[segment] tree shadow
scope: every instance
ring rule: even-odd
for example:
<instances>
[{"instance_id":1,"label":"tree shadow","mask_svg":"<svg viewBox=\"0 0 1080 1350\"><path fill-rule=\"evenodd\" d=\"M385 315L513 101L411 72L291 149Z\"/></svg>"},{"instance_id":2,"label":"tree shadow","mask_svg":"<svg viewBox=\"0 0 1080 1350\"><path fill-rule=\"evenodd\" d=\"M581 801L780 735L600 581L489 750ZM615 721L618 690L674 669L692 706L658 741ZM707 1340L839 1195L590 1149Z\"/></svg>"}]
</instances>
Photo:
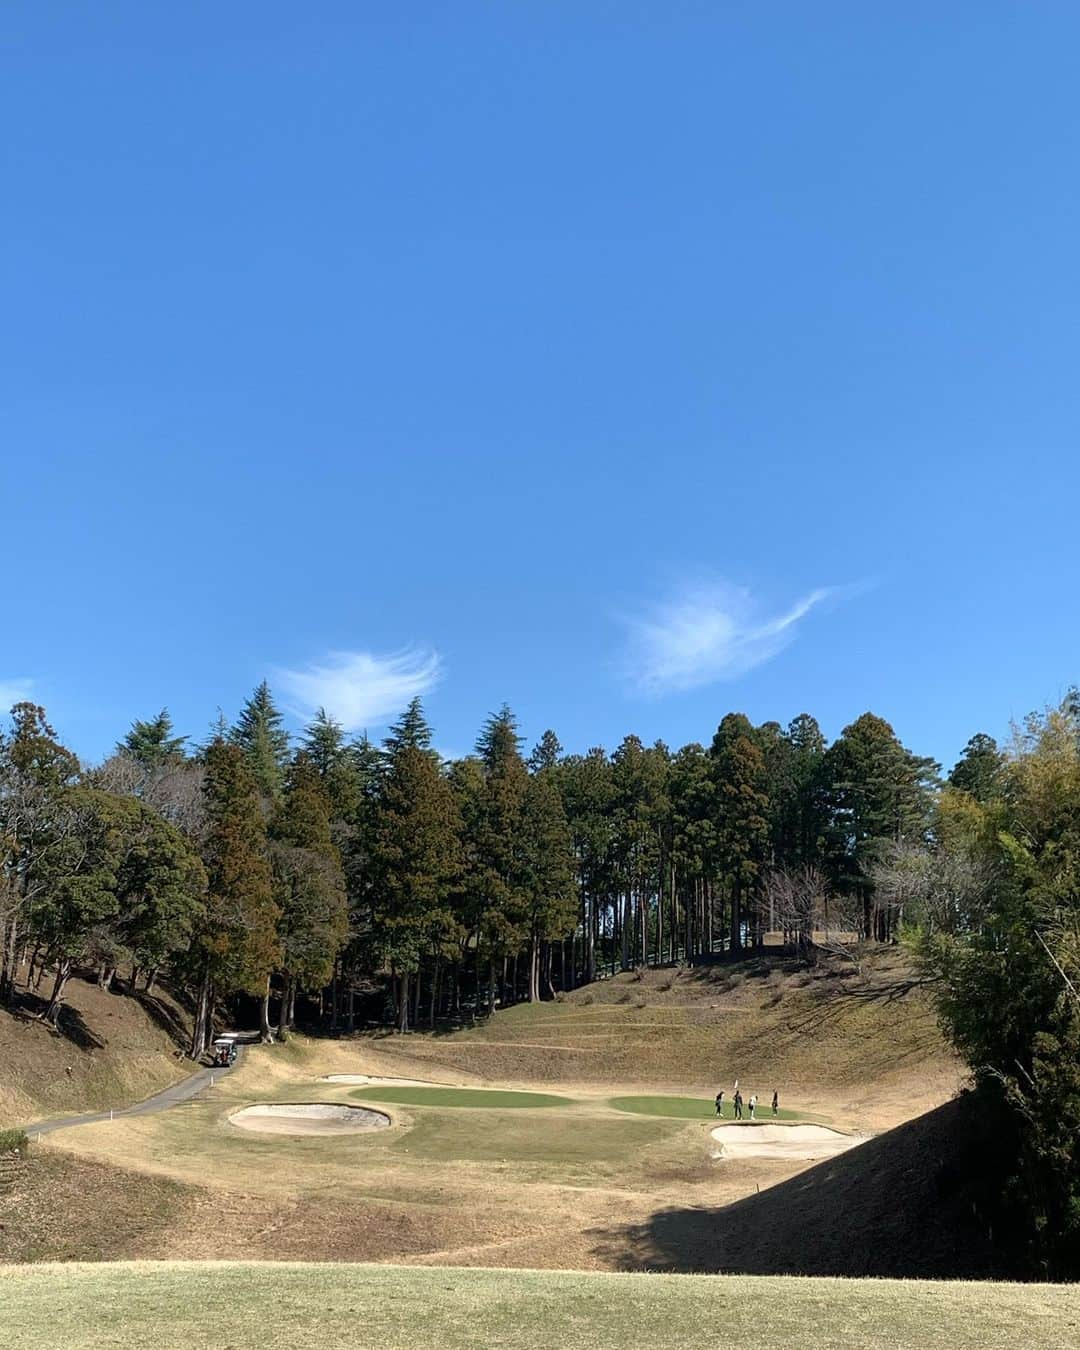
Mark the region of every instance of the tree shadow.
<instances>
[{"instance_id":1,"label":"tree shadow","mask_svg":"<svg viewBox=\"0 0 1080 1350\"><path fill-rule=\"evenodd\" d=\"M187 1049L191 1039L191 1030L176 1008L153 994L143 990L138 990L126 995L134 1000L154 1023L165 1032L178 1048Z\"/></svg>"},{"instance_id":2,"label":"tree shadow","mask_svg":"<svg viewBox=\"0 0 1080 1350\"><path fill-rule=\"evenodd\" d=\"M772 1187L725 1207L666 1208L641 1223L592 1230L596 1256L617 1269L693 1273L920 1278L1031 1278L1022 1245L995 1240L994 1179L1003 1175L1002 1144L980 1128L973 1106L958 1099Z\"/></svg>"},{"instance_id":3,"label":"tree shadow","mask_svg":"<svg viewBox=\"0 0 1080 1350\"><path fill-rule=\"evenodd\" d=\"M23 989L19 991L8 1011L20 1021L37 1023L62 1039L67 1040L83 1051L103 1050L107 1042L91 1029L79 1010L65 1003L60 1003L53 1022L43 1021L49 1000L30 990Z\"/></svg>"}]
</instances>

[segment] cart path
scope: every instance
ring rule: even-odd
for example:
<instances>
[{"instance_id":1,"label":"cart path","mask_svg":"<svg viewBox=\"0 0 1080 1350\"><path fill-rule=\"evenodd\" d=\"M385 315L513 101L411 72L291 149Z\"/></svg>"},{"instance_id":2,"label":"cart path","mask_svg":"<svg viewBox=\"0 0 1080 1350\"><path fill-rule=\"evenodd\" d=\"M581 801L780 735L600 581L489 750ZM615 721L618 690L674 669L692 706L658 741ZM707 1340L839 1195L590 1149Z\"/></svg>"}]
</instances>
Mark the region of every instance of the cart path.
<instances>
[{"instance_id":1,"label":"cart path","mask_svg":"<svg viewBox=\"0 0 1080 1350\"><path fill-rule=\"evenodd\" d=\"M236 1065L229 1067L215 1067L203 1068L148 1098L131 1106L82 1115L57 1118L35 1123L24 1127L27 1135L31 1140L55 1131L127 1117L154 1114L188 1102L215 1081L228 1075L243 1060L246 1045L238 1041Z\"/></svg>"}]
</instances>

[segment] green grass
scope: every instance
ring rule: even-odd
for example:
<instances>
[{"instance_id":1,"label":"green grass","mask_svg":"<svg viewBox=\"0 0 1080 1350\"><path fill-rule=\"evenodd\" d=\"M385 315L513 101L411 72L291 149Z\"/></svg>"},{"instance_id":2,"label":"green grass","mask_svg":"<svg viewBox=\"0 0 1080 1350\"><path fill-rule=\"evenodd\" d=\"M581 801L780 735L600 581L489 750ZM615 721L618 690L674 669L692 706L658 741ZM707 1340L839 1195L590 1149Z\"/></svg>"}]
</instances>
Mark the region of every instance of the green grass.
<instances>
[{"instance_id":1,"label":"green grass","mask_svg":"<svg viewBox=\"0 0 1080 1350\"><path fill-rule=\"evenodd\" d=\"M334 1350L363 1346L395 1350L433 1344L444 1350L466 1350L497 1345L503 1350L584 1350L623 1344L678 1350L709 1344L812 1347L816 1350L976 1350L1037 1345L1042 1350L1072 1350L1080 1339L1080 1286L598 1274L325 1264L136 1263L0 1268L0 1338L7 1350L87 1350L152 1345L158 1350L190 1350L194 1346L228 1346L232 1350L291 1350L298 1345Z\"/></svg>"},{"instance_id":2,"label":"green grass","mask_svg":"<svg viewBox=\"0 0 1080 1350\"><path fill-rule=\"evenodd\" d=\"M636 1160L642 1149L669 1139L680 1128L662 1120L633 1120L601 1115L554 1114L537 1116L494 1112L482 1119L451 1113L426 1113L392 1144L393 1151L417 1159L456 1161L549 1164L556 1169L551 1179L559 1179L558 1168L586 1168L598 1182L627 1169L627 1160ZM577 1172L571 1179L578 1183L583 1179Z\"/></svg>"},{"instance_id":3,"label":"green grass","mask_svg":"<svg viewBox=\"0 0 1080 1350\"><path fill-rule=\"evenodd\" d=\"M710 1119L719 1123L721 1118L716 1115L715 1102L709 1099L681 1096L655 1095L616 1096L608 1100L608 1105L617 1110L634 1114L689 1119ZM783 1109L774 1117L770 1107L759 1108L757 1120L763 1122L776 1119L785 1120L800 1120L799 1113ZM732 1106L725 1101L723 1120L730 1122L734 1119ZM748 1118L744 1108L744 1120Z\"/></svg>"},{"instance_id":4,"label":"green grass","mask_svg":"<svg viewBox=\"0 0 1080 1350\"><path fill-rule=\"evenodd\" d=\"M387 1086L357 1089L349 1094L352 1098L405 1105L483 1109L511 1109L560 1107L570 1105L572 1099L559 1095L524 1091L475 1089L461 1089L450 1087Z\"/></svg>"}]
</instances>

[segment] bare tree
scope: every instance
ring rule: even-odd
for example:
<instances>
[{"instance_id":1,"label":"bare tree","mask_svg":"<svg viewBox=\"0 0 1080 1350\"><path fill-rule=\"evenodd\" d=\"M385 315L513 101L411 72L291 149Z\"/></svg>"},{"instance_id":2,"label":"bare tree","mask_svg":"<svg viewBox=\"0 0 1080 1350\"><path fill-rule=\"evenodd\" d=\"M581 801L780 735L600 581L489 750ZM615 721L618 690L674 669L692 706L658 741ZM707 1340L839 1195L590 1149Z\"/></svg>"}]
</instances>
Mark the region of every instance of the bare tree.
<instances>
[{"instance_id":1,"label":"bare tree","mask_svg":"<svg viewBox=\"0 0 1080 1350\"><path fill-rule=\"evenodd\" d=\"M783 931L786 939L802 954L810 956L817 952L826 951L859 965L859 929L861 905L858 897L833 894L824 873L813 865L798 868L774 870L765 877L764 898L773 926Z\"/></svg>"},{"instance_id":2,"label":"bare tree","mask_svg":"<svg viewBox=\"0 0 1080 1350\"><path fill-rule=\"evenodd\" d=\"M995 876L991 864L962 849L940 847L930 848L898 840L887 844L870 870L878 906L893 911L897 925L907 919L917 921L927 932L972 933L981 929Z\"/></svg>"}]
</instances>

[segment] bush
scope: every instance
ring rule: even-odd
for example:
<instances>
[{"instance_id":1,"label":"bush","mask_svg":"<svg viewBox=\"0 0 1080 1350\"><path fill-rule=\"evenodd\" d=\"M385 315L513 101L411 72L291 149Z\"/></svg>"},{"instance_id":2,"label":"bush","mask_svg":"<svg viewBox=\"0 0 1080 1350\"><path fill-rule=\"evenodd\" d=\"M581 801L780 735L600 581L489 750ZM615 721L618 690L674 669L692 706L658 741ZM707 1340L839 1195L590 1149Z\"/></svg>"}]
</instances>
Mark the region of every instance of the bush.
<instances>
[{"instance_id":1,"label":"bush","mask_svg":"<svg viewBox=\"0 0 1080 1350\"><path fill-rule=\"evenodd\" d=\"M580 1000L581 1004L586 1006L591 1005L594 1001L594 997L592 993L585 993Z\"/></svg>"},{"instance_id":2,"label":"bush","mask_svg":"<svg viewBox=\"0 0 1080 1350\"><path fill-rule=\"evenodd\" d=\"M16 1153L23 1157L29 1150L29 1140L25 1130L12 1128L0 1130L0 1154L11 1153Z\"/></svg>"}]
</instances>

